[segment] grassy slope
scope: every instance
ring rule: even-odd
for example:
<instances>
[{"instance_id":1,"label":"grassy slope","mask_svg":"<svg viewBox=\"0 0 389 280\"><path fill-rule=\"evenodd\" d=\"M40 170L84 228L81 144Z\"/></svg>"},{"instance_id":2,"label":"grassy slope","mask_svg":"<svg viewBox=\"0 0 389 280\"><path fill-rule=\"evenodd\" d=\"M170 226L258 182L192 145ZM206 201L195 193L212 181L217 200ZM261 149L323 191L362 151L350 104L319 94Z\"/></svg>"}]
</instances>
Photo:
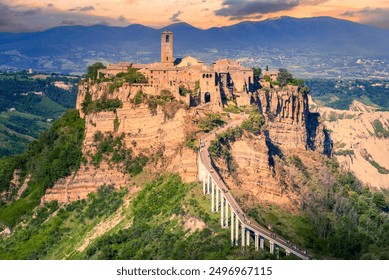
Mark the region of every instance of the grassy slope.
<instances>
[{"instance_id":1,"label":"grassy slope","mask_svg":"<svg viewBox=\"0 0 389 280\"><path fill-rule=\"evenodd\" d=\"M229 229L221 229L219 223L219 214L211 214L209 198L202 197L201 188L198 184L183 184L177 174L165 174L156 180L148 183L144 187L136 196L126 195L126 191L112 192L110 188L105 188L96 195L92 195L88 200L76 202L58 210L58 205L51 203L37 211L34 218L28 217L25 221L26 227L18 226L11 237L0 241L0 259L128 259L226 259L269 258L270 256L261 252L257 253L253 250L243 250L239 247L231 247ZM120 216L120 221L113 229L108 228L106 233L92 242L82 253L77 250L91 232L96 232L96 227L100 222L109 220ZM189 216L204 220L206 224L204 229L191 233L183 228L183 223ZM131 200L128 206L123 206L123 198Z\"/></svg>"}]
</instances>

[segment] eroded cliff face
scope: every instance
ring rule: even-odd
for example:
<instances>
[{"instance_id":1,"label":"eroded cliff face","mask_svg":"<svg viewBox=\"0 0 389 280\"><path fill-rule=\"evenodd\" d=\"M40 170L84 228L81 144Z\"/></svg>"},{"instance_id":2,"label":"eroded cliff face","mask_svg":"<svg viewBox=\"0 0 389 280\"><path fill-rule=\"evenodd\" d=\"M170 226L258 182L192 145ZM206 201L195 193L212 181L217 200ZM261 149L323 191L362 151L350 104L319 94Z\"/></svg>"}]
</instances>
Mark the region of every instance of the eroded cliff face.
<instances>
[{"instance_id":1,"label":"eroded cliff face","mask_svg":"<svg viewBox=\"0 0 389 280\"><path fill-rule=\"evenodd\" d=\"M185 182L195 181L197 177L196 155L194 151L183 146L185 135L195 117L194 111L179 108L172 117L167 118L165 113L159 105L153 114L145 104L134 105L129 101L136 93L128 91L130 88L124 85L110 94L107 85L101 84L90 85L86 84L80 86L77 102L77 109L81 109L87 90L91 94L93 101L108 93L108 98L118 98L123 101L123 106L114 112L106 111L85 115L86 124L85 137L83 144L83 153L87 162L82 164L78 172L56 183L53 188L48 189L42 201L57 200L62 203L85 198L90 192L94 192L103 185L112 185L116 188L125 187L132 183L130 175L126 173L122 163L108 162L104 160L97 166L91 163L91 158L96 152L96 146L94 142L94 136L98 131L105 135L110 133L115 137L123 136L123 146L130 148L134 157L141 154L149 158L145 169L152 173L161 173L167 171L179 173Z\"/></svg>"},{"instance_id":2,"label":"eroded cliff face","mask_svg":"<svg viewBox=\"0 0 389 280\"><path fill-rule=\"evenodd\" d=\"M310 100L312 106L321 116L326 126L331 132L331 137L334 143L334 154L343 169L353 172L361 181L372 188L381 189L389 189L389 143L388 139L389 135L389 112L377 111L377 108L367 106L357 101L352 102L349 110L338 110L326 107L319 106Z\"/></svg>"},{"instance_id":3,"label":"eroded cliff face","mask_svg":"<svg viewBox=\"0 0 389 280\"><path fill-rule=\"evenodd\" d=\"M298 155L304 161L311 161L312 153L318 154L315 164L319 165L325 155L331 155L332 143L323 124L319 123L318 114L309 112L309 108L307 95L298 91L297 87L290 87L284 90L272 89L267 92L260 92L256 100L259 107L266 119L266 123L263 128L261 134L256 136L245 133L241 139L231 145L231 155L237 166L235 175L225 172L227 165L221 160L216 160L217 164L229 186L241 202L249 208L258 203L269 203L282 206L292 211L298 211L300 204L301 190L295 187L292 179L283 178L288 159Z\"/></svg>"},{"instance_id":4,"label":"eroded cliff face","mask_svg":"<svg viewBox=\"0 0 389 280\"><path fill-rule=\"evenodd\" d=\"M133 156L144 155L150 159L145 169L152 173L160 173L165 171L178 172L185 181L197 181L196 153L183 144L186 136L195 130L194 125L199 116L196 108L188 109L182 106L175 109L173 114L167 113L166 108L159 106L153 111L143 102L135 105L133 100L136 93L126 84L112 91L105 83L91 85L87 83L80 85L76 108L81 110L85 96L89 93L93 101L103 97L111 99L117 98L123 102L123 106L113 111L90 113L85 116L86 126L83 153L87 162L83 164L78 172L56 183L54 187L48 190L42 201L58 200L64 202L85 198L90 192L94 192L102 185L113 185L117 188L133 184L122 163L114 163L106 160L97 166L91 163L91 159L96 152L95 137L96 133L111 134L115 137L122 135L123 146L131 148ZM231 154L236 164L236 174L228 174L225 163L217 161L218 166L228 184L237 196L244 200L265 201L297 209L295 201L298 193L289 190L281 183L275 167L275 157L288 157L292 153L309 149L322 153L330 146L323 126L319 124L317 116L309 112L307 95L299 92L295 86L283 90L277 89L260 92L256 98L256 103L267 120L261 134L257 136L245 134L242 138L231 145Z\"/></svg>"},{"instance_id":5,"label":"eroded cliff face","mask_svg":"<svg viewBox=\"0 0 389 280\"><path fill-rule=\"evenodd\" d=\"M289 86L284 89L273 89L259 94L257 101L262 111L267 118L267 124L265 129L265 133L267 140L286 149L293 149L295 148L317 150L318 152L330 155L331 151L331 142L324 126L318 120L319 114L311 113L309 109L308 94L299 91L297 86Z\"/></svg>"}]
</instances>

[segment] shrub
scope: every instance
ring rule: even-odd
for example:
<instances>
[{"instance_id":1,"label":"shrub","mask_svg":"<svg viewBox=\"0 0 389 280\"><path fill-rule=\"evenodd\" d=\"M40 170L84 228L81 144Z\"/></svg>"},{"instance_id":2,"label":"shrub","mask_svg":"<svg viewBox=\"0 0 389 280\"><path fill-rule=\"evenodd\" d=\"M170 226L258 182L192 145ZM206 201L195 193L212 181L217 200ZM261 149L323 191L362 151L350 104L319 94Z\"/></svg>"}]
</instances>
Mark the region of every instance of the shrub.
<instances>
[{"instance_id":1,"label":"shrub","mask_svg":"<svg viewBox=\"0 0 389 280\"><path fill-rule=\"evenodd\" d=\"M199 125L199 126L202 130L202 131L207 133L220 126L222 126L226 123L222 120L222 116L220 114L216 113L210 113L208 114L200 120Z\"/></svg>"},{"instance_id":2,"label":"shrub","mask_svg":"<svg viewBox=\"0 0 389 280\"><path fill-rule=\"evenodd\" d=\"M137 106L138 105L142 104L147 96L148 95L144 94L140 89L135 95L133 99L131 99L131 102Z\"/></svg>"},{"instance_id":3,"label":"shrub","mask_svg":"<svg viewBox=\"0 0 389 280\"><path fill-rule=\"evenodd\" d=\"M259 110L252 110L254 111L250 112L249 118L243 121L241 126L242 128L243 129L256 135L260 134L262 126L264 125L265 121L264 117L257 111Z\"/></svg>"}]
</instances>

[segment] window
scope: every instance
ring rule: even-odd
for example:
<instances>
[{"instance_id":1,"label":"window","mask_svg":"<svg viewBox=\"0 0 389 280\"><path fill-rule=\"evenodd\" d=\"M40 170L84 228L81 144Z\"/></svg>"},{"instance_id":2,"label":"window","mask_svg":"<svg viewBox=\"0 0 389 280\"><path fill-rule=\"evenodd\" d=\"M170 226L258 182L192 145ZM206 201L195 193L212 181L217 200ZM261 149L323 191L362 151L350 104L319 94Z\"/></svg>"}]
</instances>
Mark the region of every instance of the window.
<instances>
[{"instance_id":1,"label":"window","mask_svg":"<svg viewBox=\"0 0 389 280\"><path fill-rule=\"evenodd\" d=\"M166 37L165 42L168 43L169 43L169 35L166 35Z\"/></svg>"},{"instance_id":2,"label":"window","mask_svg":"<svg viewBox=\"0 0 389 280\"><path fill-rule=\"evenodd\" d=\"M166 57L166 61L170 60L168 59L170 58Z\"/></svg>"}]
</instances>

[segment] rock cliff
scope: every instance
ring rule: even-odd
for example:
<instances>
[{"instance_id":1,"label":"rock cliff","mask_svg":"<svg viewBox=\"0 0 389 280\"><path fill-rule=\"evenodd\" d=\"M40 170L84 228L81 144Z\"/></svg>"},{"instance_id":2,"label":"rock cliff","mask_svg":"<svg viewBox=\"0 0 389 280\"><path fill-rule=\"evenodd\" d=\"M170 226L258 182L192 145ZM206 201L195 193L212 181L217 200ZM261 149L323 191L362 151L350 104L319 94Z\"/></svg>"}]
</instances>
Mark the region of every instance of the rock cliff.
<instances>
[{"instance_id":1,"label":"rock cliff","mask_svg":"<svg viewBox=\"0 0 389 280\"><path fill-rule=\"evenodd\" d=\"M332 143L323 124L319 123L319 114L310 112L307 94L299 92L297 87L290 87L286 89L272 89L265 91L260 91L256 98L256 102L266 119L266 123L263 127L261 134L256 136L245 133L241 139L231 145L231 155L237 166L235 175L222 171L227 169L226 163L221 160L216 161L218 168L223 172L226 182L241 202L249 208L257 203L266 202L283 206L290 210L298 210L300 206L298 197L301 195L300 191L293 188L293 184L289 184L292 180L285 181L278 170L283 170L283 166L287 159L296 155L311 157L309 151L319 154L331 155Z\"/></svg>"},{"instance_id":2,"label":"rock cliff","mask_svg":"<svg viewBox=\"0 0 389 280\"><path fill-rule=\"evenodd\" d=\"M195 181L197 177L196 155L194 151L183 146L185 135L195 117L194 111L187 110L180 108L175 112L174 117L166 118L166 114L159 105L153 114L145 104L134 105L129 101L136 93L130 91L130 87L123 85L110 94L108 85L103 83L91 85L87 83L80 86L77 101L77 109L81 109L83 101L87 92L91 94L92 100L96 100L107 94L110 99L118 97L123 103L123 107L115 110L115 112L105 111L84 115L86 123L85 136L83 144L83 153L88 163L83 164L78 172L56 183L54 187L48 190L42 200L47 201L56 199L62 202L66 202L84 198L91 192L95 191L102 185L112 185L118 188L131 184L131 176L123 171L123 164L103 161L98 167L91 163L90 158L97 151L94 142L94 136L98 131L103 134L111 133L115 136L123 135L123 146L131 148L134 157L141 154L151 159L146 167L152 172L161 173L167 171L178 172L185 181Z\"/></svg>"},{"instance_id":3,"label":"rock cliff","mask_svg":"<svg viewBox=\"0 0 389 280\"><path fill-rule=\"evenodd\" d=\"M308 94L299 91L297 86L289 86L285 89L274 89L263 91L258 95L257 103L268 120L265 132L267 139L276 145L280 145L284 148L295 148L316 150L329 156L331 152L331 142L327 133L323 125L319 123L318 119L319 115L309 111Z\"/></svg>"},{"instance_id":4,"label":"rock cliff","mask_svg":"<svg viewBox=\"0 0 389 280\"><path fill-rule=\"evenodd\" d=\"M77 109L81 110L86 96L90 94L92 101L104 98L112 99L117 98L122 102L122 106L114 110L88 113L84 115L86 123L85 137L83 145L83 153L86 160L78 172L56 183L54 187L47 191L42 201L49 201L55 199L64 202L85 198L89 193L95 191L102 185L113 185L117 188L131 184L131 175L127 174L122 163L112 162L106 159L99 165L93 164L91 160L96 152L95 137L96 133L106 134L111 133L113 137L122 135L123 146L131 149L133 156L144 155L150 159L146 167L150 172L159 173L166 171L178 172L185 181L196 181L196 153L184 145L187 135L193 132L199 111L194 108L190 109L180 106L174 109L174 113L167 116L165 108L158 106L152 110L147 102L134 103L134 98L137 93L133 91L133 87L125 84L112 90L108 83L93 84L85 83L80 85L77 101ZM239 196L253 198L257 201L267 201L282 205L292 205L295 193L286 191L277 178L274 165L275 157L281 157L295 151L311 149L323 153L329 153L331 147L330 142L324 128L318 121L318 116L309 112L307 94L299 92L298 88L290 86L285 89L271 89L267 91L260 91L255 98L256 104L267 120L261 134L255 137L246 135L231 145L231 154L237 166L236 174L232 175L224 172L225 180L230 181L230 185ZM222 162L218 162L221 171L226 170Z\"/></svg>"},{"instance_id":5,"label":"rock cliff","mask_svg":"<svg viewBox=\"0 0 389 280\"><path fill-rule=\"evenodd\" d=\"M343 169L351 171L363 182L373 188L382 189L389 189L389 163L388 159L389 155L389 112L378 111L373 107L365 105L357 101L352 102L349 110L338 110L326 107L319 106L310 100L312 106L321 116L325 125L331 132L331 136L334 143L334 154Z\"/></svg>"}]
</instances>

